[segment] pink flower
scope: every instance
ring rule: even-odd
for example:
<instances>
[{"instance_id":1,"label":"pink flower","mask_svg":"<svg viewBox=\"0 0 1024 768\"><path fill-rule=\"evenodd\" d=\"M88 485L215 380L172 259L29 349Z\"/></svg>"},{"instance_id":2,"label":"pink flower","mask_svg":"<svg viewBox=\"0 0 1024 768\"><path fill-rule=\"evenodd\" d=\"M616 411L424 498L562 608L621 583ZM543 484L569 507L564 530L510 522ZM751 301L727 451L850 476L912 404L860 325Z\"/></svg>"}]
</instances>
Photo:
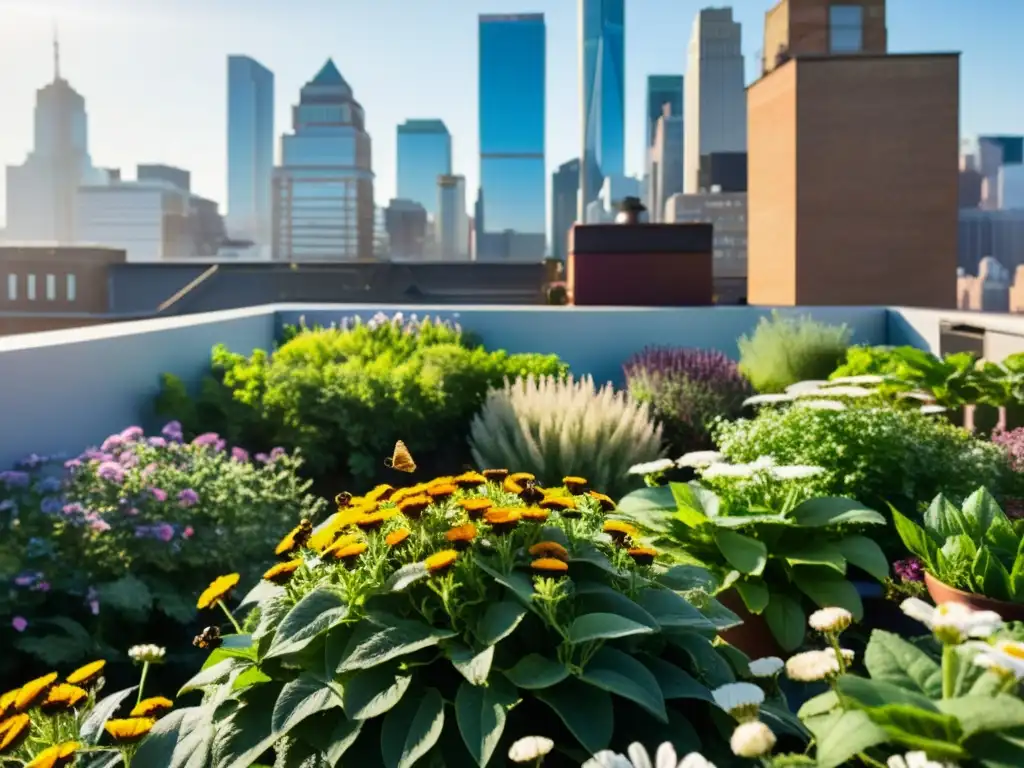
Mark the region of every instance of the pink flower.
<instances>
[{"instance_id":1,"label":"pink flower","mask_svg":"<svg viewBox=\"0 0 1024 768\"><path fill-rule=\"evenodd\" d=\"M159 502L163 502L167 500L167 495L166 491L162 489L157 487L150 488L150 492L154 499Z\"/></svg>"},{"instance_id":2,"label":"pink flower","mask_svg":"<svg viewBox=\"0 0 1024 768\"><path fill-rule=\"evenodd\" d=\"M156 528L155 533L158 538L165 542L170 542L174 536L174 527L167 523L160 523Z\"/></svg>"},{"instance_id":3,"label":"pink flower","mask_svg":"<svg viewBox=\"0 0 1024 768\"><path fill-rule=\"evenodd\" d=\"M91 529L99 533L103 533L110 530L111 525L101 518L96 517L90 524Z\"/></svg>"},{"instance_id":4,"label":"pink flower","mask_svg":"<svg viewBox=\"0 0 1024 768\"><path fill-rule=\"evenodd\" d=\"M28 625L28 621L24 617L20 616L16 616L12 618L11 624L14 630L20 633L24 632Z\"/></svg>"},{"instance_id":5,"label":"pink flower","mask_svg":"<svg viewBox=\"0 0 1024 768\"><path fill-rule=\"evenodd\" d=\"M45 581L39 581L33 588L35 591L44 592L44 593L50 591L51 587L49 583Z\"/></svg>"},{"instance_id":6,"label":"pink flower","mask_svg":"<svg viewBox=\"0 0 1024 768\"><path fill-rule=\"evenodd\" d=\"M186 539L190 539L194 534L194 530L192 526L186 526L182 533L182 537Z\"/></svg>"}]
</instances>

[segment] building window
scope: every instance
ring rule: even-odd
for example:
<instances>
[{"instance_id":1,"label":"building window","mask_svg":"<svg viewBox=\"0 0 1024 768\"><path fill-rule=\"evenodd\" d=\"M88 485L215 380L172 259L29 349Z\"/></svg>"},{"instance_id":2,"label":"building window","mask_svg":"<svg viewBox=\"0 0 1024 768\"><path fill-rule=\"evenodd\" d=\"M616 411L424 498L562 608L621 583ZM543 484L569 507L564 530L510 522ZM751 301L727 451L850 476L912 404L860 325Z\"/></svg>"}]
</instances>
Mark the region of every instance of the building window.
<instances>
[{"instance_id":1,"label":"building window","mask_svg":"<svg viewBox=\"0 0 1024 768\"><path fill-rule=\"evenodd\" d=\"M8 300L12 301L16 301L18 297L18 275L13 273L8 274L7 285L7 290Z\"/></svg>"},{"instance_id":2,"label":"building window","mask_svg":"<svg viewBox=\"0 0 1024 768\"><path fill-rule=\"evenodd\" d=\"M76 300L76 276L73 274L66 274L66 297L67 301L72 302Z\"/></svg>"},{"instance_id":3,"label":"building window","mask_svg":"<svg viewBox=\"0 0 1024 768\"><path fill-rule=\"evenodd\" d=\"M56 299L56 276L53 274L47 274L45 280L45 288L46 300L53 301Z\"/></svg>"},{"instance_id":4,"label":"building window","mask_svg":"<svg viewBox=\"0 0 1024 768\"><path fill-rule=\"evenodd\" d=\"M830 5L829 14L830 49L831 53L860 53L863 49L863 13L864 9L862 5L842 4Z\"/></svg>"},{"instance_id":5,"label":"building window","mask_svg":"<svg viewBox=\"0 0 1024 768\"><path fill-rule=\"evenodd\" d=\"M26 277L26 296L29 301L33 301L36 300L36 278L35 274L28 274Z\"/></svg>"}]
</instances>

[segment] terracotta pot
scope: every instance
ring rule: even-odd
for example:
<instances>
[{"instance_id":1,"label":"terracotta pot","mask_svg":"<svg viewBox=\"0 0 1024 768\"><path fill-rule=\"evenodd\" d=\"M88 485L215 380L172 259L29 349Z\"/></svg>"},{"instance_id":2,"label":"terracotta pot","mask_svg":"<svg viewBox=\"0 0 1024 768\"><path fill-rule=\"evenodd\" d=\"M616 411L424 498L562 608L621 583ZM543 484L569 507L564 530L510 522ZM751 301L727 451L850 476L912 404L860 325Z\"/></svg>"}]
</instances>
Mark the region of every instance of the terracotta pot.
<instances>
[{"instance_id":1,"label":"terracotta pot","mask_svg":"<svg viewBox=\"0 0 1024 768\"><path fill-rule=\"evenodd\" d=\"M750 614L737 591L731 589L715 597L724 605L739 617L743 622L740 626L721 632L720 637L753 659L769 656L785 657L763 616Z\"/></svg>"},{"instance_id":2,"label":"terracotta pot","mask_svg":"<svg viewBox=\"0 0 1024 768\"><path fill-rule=\"evenodd\" d=\"M976 610L985 610L996 611L1005 621L1024 621L1024 604L1007 602L993 599L980 595L963 591L949 586L934 577L926 571L924 579L930 597L937 605L946 602L952 602L961 604Z\"/></svg>"}]
</instances>

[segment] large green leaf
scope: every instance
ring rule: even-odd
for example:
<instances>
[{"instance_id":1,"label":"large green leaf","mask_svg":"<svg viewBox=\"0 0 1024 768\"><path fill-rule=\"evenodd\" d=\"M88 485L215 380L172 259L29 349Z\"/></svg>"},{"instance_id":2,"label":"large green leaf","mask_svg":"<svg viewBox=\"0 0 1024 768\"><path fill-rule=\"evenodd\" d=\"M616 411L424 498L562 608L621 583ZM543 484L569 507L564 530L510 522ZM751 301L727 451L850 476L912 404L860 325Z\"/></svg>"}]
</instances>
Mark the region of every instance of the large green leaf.
<instances>
[{"instance_id":1,"label":"large green leaf","mask_svg":"<svg viewBox=\"0 0 1024 768\"><path fill-rule=\"evenodd\" d=\"M881 728L873 723L864 711L843 711L817 739L817 764L819 768L837 768L853 758L857 754L877 745L885 743L888 739L886 732Z\"/></svg>"},{"instance_id":2,"label":"large green leaf","mask_svg":"<svg viewBox=\"0 0 1024 768\"><path fill-rule=\"evenodd\" d=\"M977 552L972 568L975 585L980 593L993 599L1007 601L1011 600L1012 590L1010 575L1002 564L987 547L983 547Z\"/></svg>"},{"instance_id":3,"label":"large green leaf","mask_svg":"<svg viewBox=\"0 0 1024 768\"><path fill-rule=\"evenodd\" d=\"M355 720L363 720L376 717L386 712L396 705L408 688L413 678L409 675L398 674L392 665L384 664L357 672L345 681L343 689L343 706L349 718Z\"/></svg>"},{"instance_id":4,"label":"large green leaf","mask_svg":"<svg viewBox=\"0 0 1024 768\"><path fill-rule=\"evenodd\" d=\"M831 713L840 707L840 702L838 697L834 691L830 690L813 697L805 702L798 711L798 717L802 720L817 717Z\"/></svg>"},{"instance_id":5,"label":"large green leaf","mask_svg":"<svg viewBox=\"0 0 1024 768\"><path fill-rule=\"evenodd\" d=\"M936 705L931 699L920 693L888 682L877 681L847 674L840 677L836 684L839 695L844 699L845 705L871 710L891 705L902 705L932 712L938 712Z\"/></svg>"},{"instance_id":6,"label":"large green leaf","mask_svg":"<svg viewBox=\"0 0 1024 768\"><path fill-rule=\"evenodd\" d=\"M227 657L220 657L213 665L204 665L203 669L184 684L178 693L179 698L183 694L203 688L207 686L220 684L225 681L233 674L252 666L252 662L243 659Z\"/></svg>"},{"instance_id":7,"label":"large green leaf","mask_svg":"<svg viewBox=\"0 0 1024 768\"><path fill-rule=\"evenodd\" d=\"M488 606L476 629L476 636L483 645L495 645L513 632L526 614L526 608L518 602L503 600Z\"/></svg>"},{"instance_id":8,"label":"large green leaf","mask_svg":"<svg viewBox=\"0 0 1024 768\"><path fill-rule=\"evenodd\" d=\"M772 552L773 556L783 558L790 565L809 565L827 567L842 575L846 574L846 560L842 553L835 545L825 542L817 542L795 547L782 548Z\"/></svg>"},{"instance_id":9,"label":"large green leaf","mask_svg":"<svg viewBox=\"0 0 1024 768\"><path fill-rule=\"evenodd\" d=\"M596 640L605 640L643 634L653 634L655 630L648 626L612 613L593 613L578 616L569 627L567 639L572 645Z\"/></svg>"},{"instance_id":10,"label":"large green leaf","mask_svg":"<svg viewBox=\"0 0 1024 768\"><path fill-rule=\"evenodd\" d=\"M694 565L677 565L669 568L657 577L658 582L671 589L682 591L697 589L713 594L719 586L718 580L708 569Z\"/></svg>"},{"instance_id":11,"label":"large green leaf","mask_svg":"<svg viewBox=\"0 0 1024 768\"><path fill-rule=\"evenodd\" d=\"M430 573L426 566L423 562L415 562L403 566L396 571L389 577L384 586L384 591L397 592L403 591L419 581L429 577Z\"/></svg>"},{"instance_id":12,"label":"large green leaf","mask_svg":"<svg viewBox=\"0 0 1024 768\"><path fill-rule=\"evenodd\" d=\"M949 537L963 534L973 539L981 539L981 530L978 526L979 521L971 518L953 504L944 496L940 494L931 503L923 514L924 527L928 534L938 543Z\"/></svg>"},{"instance_id":13,"label":"large green leaf","mask_svg":"<svg viewBox=\"0 0 1024 768\"><path fill-rule=\"evenodd\" d=\"M530 610L537 614L538 610L533 602L534 592L533 583L529 575L519 571L513 571L504 575L478 559L475 562L475 566L486 573L498 583L508 589L513 595L517 599Z\"/></svg>"},{"instance_id":14,"label":"large green leaf","mask_svg":"<svg viewBox=\"0 0 1024 768\"><path fill-rule=\"evenodd\" d=\"M99 584L96 588L100 602L107 608L127 614L137 620L144 618L152 608L153 597L146 583L131 573L115 581Z\"/></svg>"},{"instance_id":15,"label":"large green leaf","mask_svg":"<svg viewBox=\"0 0 1024 768\"><path fill-rule=\"evenodd\" d=\"M912 705L897 703L872 708L866 711L872 722L881 727L886 731L890 741L902 746L906 750L921 750L938 759L960 760L968 756L960 744L963 737L963 732L956 718L936 711L928 711Z\"/></svg>"},{"instance_id":16,"label":"large green leaf","mask_svg":"<svg viewBox=\"0 0 1024 768\"><path fill-rule=\"evenodd\" d=\"M688 483L670 483L668 487L672 494L678 509L687 508L693 510L710 519L719 517L723 511L721 501L715 493L696 482Z\"/></svg>"},{"instance_id":17,"label":"large green leaf","mask_svg":"<svg viewBox=\"0 0 1024 768\"><path fill-rule=\"evenodd\" d=\"M745 581L741 579L734 584L734 589L738 592L744 604L749 612L756 615L762 613L769 603L769 590L763 581L758 578Z\"/></svg>"},{"instance_id":18,"label":"large green leaf","mask_svg":"<svg viewBox=\"0 0 1024 768\"><path fill-rule=\"evenodd\" d=\"M668 661L655 657L643 655L636 657L655 677L660 687L665 700L682 699L696 699L713 703L714 699L709 690L688 673Z\"/></svg>"},{"instance_id":19,"label":"large green leaf","mask_svg":"<svg viewBox=\"0 0 1024 768\"><path fill-rule=\"evenodd\" d=\"M780 593L772 593L763 614L766 622L773 636L783 650L789 652L794 651L801 646L804 640L806 629L806 615L799 601L788 594Z\"/></svg>"},{"instance_id":20,"label":"large green leaf","mask_svg":"<svg viewBox=\"0 0 1024 768\"><path fill-rule=\"evenodd\" d=\"M860 535L849 535L836 542L836 546L843 557L851 564L859 568L880 582L884 581L889 575L889 562L883 550L873 539Z\"/></svg>"},{"instance_id":21,"label":"large green leaf","mask_svg":"<svg viewBox=\"0 0 1024 768\"><path fill-rule=\"evenodd\" d=\"M713 645L711 640L694 632L685 632L666 636L669 642L682 650L690 657L694 671L701 676L702 682L712 689L735 681L735 675L732 667Z\"/></svg>"},{"instance_id":22,"label":"large green leaf","mask_svg":"<svg viewBox=\"0 0 1024 768\"><path fill-rule=\"evenodd\" d=\"M820 607L840 607L849 611L857 622L863 618L863 606L861 598L856 588L851 582L829 569L813 567L794 567L792 573L793 583L816 604Z\"/></svg>"},{"instance_id":23,"label":"large green leaf","mask_svg":"<svg viewBox=\"0 0 1024 768\"><path fill-rule=\"evenodd\" d=\"M342 690L336 683L322 680L308 673L304 673L294 680L287 683L282 689L275 704L272 714L272 730L277 736L282 736L304 720L319 712L342 706Z\"/></svg>"},{"instance_id":24,"label":"large green leaf","mask_svg":"<svg viewBox=\"0 0 1024 768\"><path fill-rule=\"evenodd\" d=\"M593 754L607 747L610 741L614 724L612 697L606 692L600 689L596 689L574 678L569 678L552 687L534 691L535 697L550 707L589 754Z\"/></svg>"},{"instance_id":25,"label":"large green leaf","mask_svg":"<svg viewBox=\"0 0 1024 768\"><path fill-rule=\"evenodd\" d=\"M339 673L371 668L403 655L436 645L442 640L454 636L454 631L435 629L420 621L395 618L366 619L357 625L341 657L337 669Z\"/></svg>"},{"instance_id":26,"label":"large green leaf","mask_svg":"<svg viewBox=\"0 0 1024 768\"><path fill-rule=\"evenodd\" d=\"M913 554L922 560L928 571L936 572L939 561L939 548L935 541L930 537L926 531L896 509L891 507L890 509L895 527L905 547Z\"/></svg>"},{"instance_id":27,"label":"large green leaf","mask_svg":"<svg viewBox=\"0 0 1024 768\"><path fill-rule=\"evenodd\" d=\"M283 619L265 656L268 659L298 652L308 646L313 640L333 627L343 622L348 612L348 607L342 594L335 589L324 587L319 587L302 598L288 613Z\"/></svg>"},{"instance_id":28,"label":"large green leaf","mask_svg":"<svg viewBox=\"0 0 1024 768\"><path fill-rule=\"evenodd\" d=\"M864 662L872 680L889 683L921 693L932 699L939 699L942 694L942 672L939 664L918 647L904 640L895 634L881 630L875 630L872 634L864 655Z\"/></svg>"},{"instance_id":29,"label":"large green leaf","mask_svg":"<svg viewBox=\"0 0 1024 768\"><path fill-rule=\"evenodd\" d=\"M444 726L444 701L440 693L434 688L429 688L421 694L417 691L416 695L405 697L385 715L381 732L381 752L385 766L389 768L408 768L429 752L440 736Z\"/></svg>"},{"instance_id":30,"label":"large green leaf","mask_svg":"<svg viewBox=\"0 0 1024 768\"><path fill-rule=\"evenodd\" d=\"M762 573L767 562L767 549L764 543L760 541L728 529L716 529L714 533L714 539L717 546L728 563L743 574L758 575Z\"/></svg>"},{"instance_id":31,"label":"large green leaf","mask_svg":"<svg viewBox=\"0 0 1024 768\"><path fill-rule=\"evenodd\" d=\"M465 680L460 686L456 694L455 705L456 720L465 745L479 767L487 764L499 743L505 726L507 710L516 702L516 694L509 686L498 681L486 687L474 685Z\"/></svg>"},{"instance_id":32,"label":"large green leaf","mask_svg":"<svg viewBox=\"0 0 1024 768\"><path fill-rule=\"evenodd\" d=\"M213 745L214 758L212 764L222 768L250 768L279 737L272 732L272 717L278 691L269 684L255 689L254 695L217 723Z\"/></svg>"},{"instance_id":33,"label":"large green leaf","mask_svg":"<svg viewBox=\"0 0 1024 768\"><path fill-rule=\"evenodd\" d=\"M671 519L676 510L677 506L671 487L666 486L646 487L630 493L618 502L615 516L629 519L645 530L657 532L664 532L668 530Z\"/></svg>"},{"instance_id":34,"label":"large green leaf","mask_svg":"<svg viewBox=\"0 0 1024 768\"><path fill-rule=\"evenodd\" d=\"M580 679L594 686L632 701L663 722L667 722L664 697L656 678L644 665L629 655L605 645L591 659L580 675Z\"/></svg>"},{"instance_id":35,"label":"large green leaf","mask_svg":"<svg viewBox=\"0 0 1024 768\"><path fill-rule=\"evenodd\" d=\"M957 719L963 731L963 737L967 738L977 733L989 731L1006 731L1024 728L1024 703L1016 695L1000 694L993 696L979 696L971 695L941 700L936 703L940 711Z\"/></svg>"},{"instance_id":36,"label":"large green leaf","mask_svg":"<svg viewBox=\"0 0 1024 768\"><path fill-rule=\"evenodd\" d=\"M789 514L790 519L803 527L822 527L843 524L885 524L885 518L878 512L867 508L857 500L841 497L819 497L804 501L792 510Z\"/></svg>"},{"instance_id":37,"label":"large green leaf","mask_svg":"<svg viewBox=\"0 0 1024 768\"><path fill-rule=\"evenodd\" d=\"M482 686L486 683L490 672L496 646L489 646L479 653L475 653L472 649L460 644L449 644L445 650L453 665L468 682L474 685Z\"/></svg>"},{"instance_id":38,"label":"large green leaf","mask_svg":"<svg viewBox=\"0 0 1024 768\"><path fill-rule=\"evenodd\" d=\"M551 687L565 679L569 676L569 671L565 664L552 660L535 653L531 653L521 659L510 669L504 671L505 676L515 685L519 688L530 690L542 689Z\"/></svg>"},{"instance_id":39,"label":"large green leaf","mask_svg":"<svg viewBox=\"0 0 1024 768\"><path fill-rule=\"evenodd\" d=\"M962 517L969 527L965 532L976 540L980 540L993 527L997 525L999 521L1006 522L1006 516L990 492L985 487L981 487L964 501L962 512Z\"/></svg>"},{"instance_id":40,"label":"large green leaf","mask_svg":"<svg viewBox=\"0 0 1024 768\"><path fill-rule=\"evenodd\" d=\"M262 579L244 596L237 608L243 608L249 606L261 605L270 600L285 595L287 590L281 586Z\"/></svg>"},{"instance_id":41,"label":"large green leaf","mask_svg":"<svg viewBox=\"0 0 1024 768\"><path fill-rule=\"evenodd\" d=\"M159 766L163 768L208 768L211 764L211 751L214 733L212 713L205 707L191 707L174 710L159 720L139 747L133 759L136 764L142 766Z\"/></svg>"},{"instance_id":42,"label":"large green leaf","mask_svg":"<svg viewBox=\"0 0 1024 768\"><path fill-rule=\"evenodd\" d=\"M636 598L636 603L655 619L656 625L664 629L693 629L710 631L714 629L714 624L678 592L669 589L653 588L646 588L639 591Z\"/></svg>"},{"instance_id":43,"label":"large green leaf","mask_svg":"<svg viewBox=\"0 0 1024 768\"><path fill-rule=\"evenodd\" d=\"M107 722L126 699L137 691L137 685L133 687L112 693L99 700L81 725L79 732L79 738L88 745L97 745L104 734L104 729Z\"/></svg>"},{"instance_id":44,"label":"large green leaf","mask_svg":"<svg viewBox=\"0 0 1024 768\"><path fill-rule=\"evenodd\" d=\"M649 628L656 631L660 626L658 620L634 600L606 585L596 582L587 582L585 590L579 590L574 601L574 609L577 615L594 614L613 614Z\"/></svg>"}]
</instances>

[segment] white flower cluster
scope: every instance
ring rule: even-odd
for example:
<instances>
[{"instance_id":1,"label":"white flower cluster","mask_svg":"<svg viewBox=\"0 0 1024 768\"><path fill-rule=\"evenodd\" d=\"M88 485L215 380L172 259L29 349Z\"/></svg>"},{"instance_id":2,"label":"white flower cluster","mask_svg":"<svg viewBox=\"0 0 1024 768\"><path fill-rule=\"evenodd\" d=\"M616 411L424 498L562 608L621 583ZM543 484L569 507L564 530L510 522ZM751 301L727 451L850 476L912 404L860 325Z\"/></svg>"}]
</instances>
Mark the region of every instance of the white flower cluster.
<instances>
[{"instance_id":1,"label":"white flower cluster","mask_svg":"<svg viewBox=\"0 0 1024 768\"><path fill-rule=\"evenodd\" d=\"M930 760L925 752L921 751L913 751L901 756L892 756L887 761L887 768L957 768L956 763L947 763Z\"/></svg>"},{"instance_id":2,"label":"white flower cluster","mask_svg":"<svg viewBox=\"0 0 1024 768\"><path fill-rule=\"evenodd\" d=\"M670 742L665 742L659 746L653 760L647 750L640 743L633 743L628 748L626 756L607 750L596 753L590 760L583 764L583 768L716 768L713 764L698 753L690 753L677 762L677 752Z\"/></svg>"},{"instance_id":3,"label":"white flower cluster","mask_svg":"<svg viewBox=\"0 0 1024 768\"><path fill-rule=\"evenodd\" d=\"M785 664L787 677L793 681L802 682L817 682L827 680L837 675L842 671L843 665L848 665L853 662L855 656L853 651L846 649L840 649L842 664L840 662L840 657L832 647L824 649L808 651L794 655Z\"/></svg>"},{"instance_id":4,"label":"white flower cluster","mask_svg":"<svg viewBox=\"0 0 1024 768\"><path fill-rule=\"evenodd\" d=\"M128 655L135 663L159 663L163 662L166 655L166 649L162 647L152 644L144 644L131 647L128 651Z\"/></svg>"},{"instance_id":5,"label":"white flower cluster","mask_svg":"<svg viewBox=\"0 0 1024 768\"><path fill-rule=\"evenodd\" d=\"M811 380L798 382L786 388L785 393L755 395L744 401L743 406L789 404L794 406L819 410L842 411L848 409L845 400L866 398L878 393L877 387L887 381L887 377L867 374L856 376L840 377L830 380ZM904 399L915 399L922 403L919 411L924 414L936 414L945 412L946 408L936 404L934 396L927 392L916 391L898 393L897 397Z\"/></svg>"}]
</instances>

